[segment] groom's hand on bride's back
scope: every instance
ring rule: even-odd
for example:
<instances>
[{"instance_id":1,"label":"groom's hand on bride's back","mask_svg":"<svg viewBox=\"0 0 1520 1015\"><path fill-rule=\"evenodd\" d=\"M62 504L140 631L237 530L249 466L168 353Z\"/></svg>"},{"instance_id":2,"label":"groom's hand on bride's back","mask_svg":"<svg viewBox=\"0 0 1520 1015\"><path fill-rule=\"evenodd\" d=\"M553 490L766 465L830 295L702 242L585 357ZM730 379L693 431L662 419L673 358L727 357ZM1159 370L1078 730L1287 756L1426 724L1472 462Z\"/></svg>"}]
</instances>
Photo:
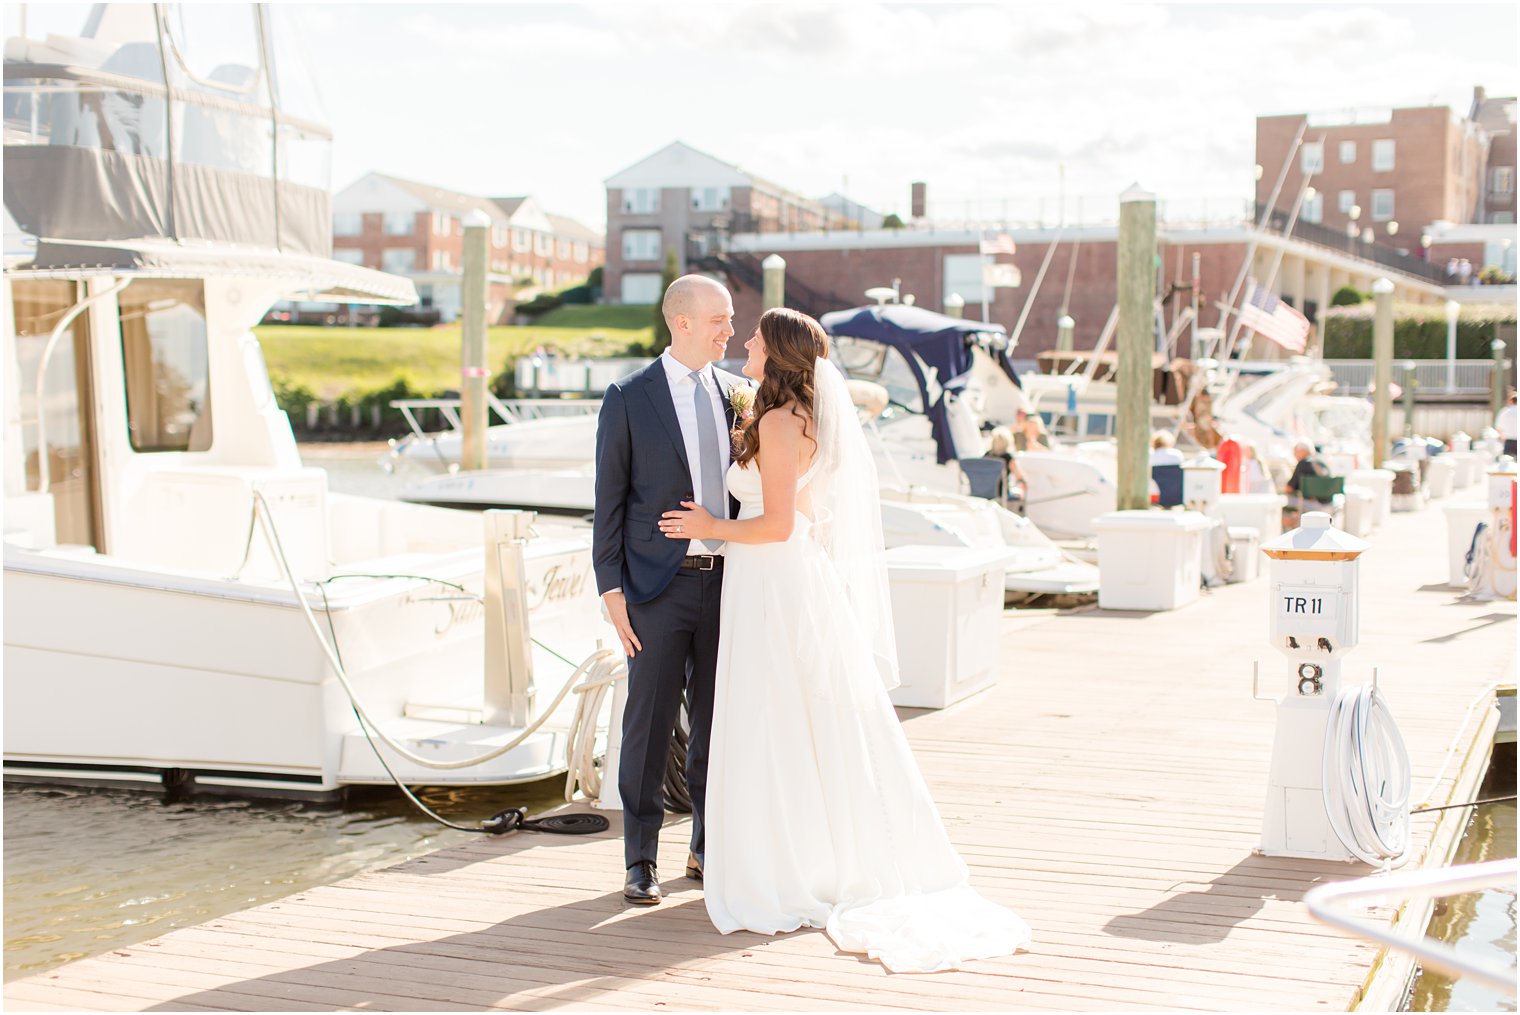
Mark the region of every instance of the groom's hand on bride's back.
<instances>
[{"instance_id":1,"label":"groom's hand on bride's back","mask_svg":"<svg viewBox=\"0 0 1520 1015\"><path fill-rule=\"evenodd\" d=\"M616 630L626 656L631 657L642 650L642 645L634 631L629 618L625 594L619 589L604 594L602 598L607 617Z\"/></svg>"}]
</instances>

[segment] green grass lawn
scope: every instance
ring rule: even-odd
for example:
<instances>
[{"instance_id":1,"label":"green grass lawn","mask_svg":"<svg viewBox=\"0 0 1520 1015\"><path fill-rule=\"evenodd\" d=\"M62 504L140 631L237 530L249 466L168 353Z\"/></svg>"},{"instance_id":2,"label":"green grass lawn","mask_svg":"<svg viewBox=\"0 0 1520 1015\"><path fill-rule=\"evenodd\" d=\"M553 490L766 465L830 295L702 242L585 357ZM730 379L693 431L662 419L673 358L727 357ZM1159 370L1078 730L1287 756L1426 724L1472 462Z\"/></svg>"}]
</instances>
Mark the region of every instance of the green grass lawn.
<instances>
[{"instance_id":1,"label":"green grass lawn","mask_svg":"<svg viewBox=\"0 0 1520 1015\"><path fill-rule=\"evenodd\" d=\"M361 328L306 326L265 326L256 328L272 380L277 390L303 387L322 401L359 396L405 381L412 391L431 394L459 388L462 332L456 325L437 328ZM554 346L570 354L587 357L624 356L631 345L648 343L653 338L649 307L564 307L545 316L553 318L570 311L602 311L602 315L572 315L547 324L493 327L488 330L487 366L493 376L507 369L509 362L541 345ZM628 326L609 326L604 320L629 320ZM609 316L606 311L640 311Z\"/></svg>"},{"instance_id":2,"label":"green grass lawn","mask_svg":"<svg viewBox=\"0 0 1520 1015\"><path fill-rule=\"evenodd\" d=\"M652 329L654 309L652 305L583 305L567 304L538 317L537 325L554 327L646 330Z\"/></svg>"}]
</instances>

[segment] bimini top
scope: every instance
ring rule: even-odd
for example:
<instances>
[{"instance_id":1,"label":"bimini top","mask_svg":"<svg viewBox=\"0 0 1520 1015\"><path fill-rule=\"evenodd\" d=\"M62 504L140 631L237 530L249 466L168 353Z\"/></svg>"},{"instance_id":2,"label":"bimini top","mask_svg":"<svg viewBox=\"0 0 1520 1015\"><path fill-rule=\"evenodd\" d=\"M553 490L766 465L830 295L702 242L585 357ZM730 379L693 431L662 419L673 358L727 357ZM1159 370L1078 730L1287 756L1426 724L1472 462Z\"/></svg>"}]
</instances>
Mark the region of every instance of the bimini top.
<instances>
[{"instance_id":1,"label":"bimini top","mask_svg":"<svg viewBox=\"0 0 1520 1015\"><path fill-rule=\"evenodd\" d=\"M951 387L972 368L972 347L980 345L1017 385L1018 379L1008 354L1006 331L1001 325L952 317L915 306L896 304L882 304L826 313L819 321L829 334L872 340L895 347L904 353L912 352L936 370L941 385Z\"/></svg>"},{"instance_id":2,"label":"bimini top","mask_svg":"<svg viewBox=\"0 0 1520 1015\"><path fill-rule=\"evenodd\" d=\"M75 279L96 275L160 278L256 278L280 282L282 297L318 301L410 305L418 302L415 287L410 279L324 257L224 244L189 244L160 239L89 243L54 240L40 240L30 261L7 257L6 272L10 276Z\"/></svg>"},{"instance_id":3,"label":"bimini top","mask_svg":"<svg viewBox=\"0 0 1520 1015\"><path fill-rule=\"evenodd\" d=\"M899 351L913 374L920 391L937 448L937 459L941 464L961 457L953 439L943 393L964 388L973 365L973 350L979 346L1017 386L1021 386L1010 358L1006 331L1001 325L952 317L915 306L896 304L879 304L823 314L819 322L830 335L880 342Z\"/></svg>"}]
</instances>

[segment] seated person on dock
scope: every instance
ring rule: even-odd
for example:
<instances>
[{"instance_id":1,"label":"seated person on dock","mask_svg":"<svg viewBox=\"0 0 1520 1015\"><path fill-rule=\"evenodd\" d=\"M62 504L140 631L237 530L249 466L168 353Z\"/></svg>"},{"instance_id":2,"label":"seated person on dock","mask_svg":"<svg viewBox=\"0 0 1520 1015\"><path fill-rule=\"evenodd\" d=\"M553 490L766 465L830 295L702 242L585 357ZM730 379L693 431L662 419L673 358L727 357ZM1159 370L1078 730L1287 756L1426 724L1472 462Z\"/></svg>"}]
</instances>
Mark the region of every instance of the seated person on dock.
<instances>
[{"instance_id":1,"label":"seated person on dock","mask_svg":"<svg viewBox=\"0 0 1520 1015\"><path fill-rule=\"evenodd\" d=\"M1020 408L1016 413L1015 428L1012 435L1014 449L1021 452L1030 451L1036 452L1049 450L1048 434L1041 418L1038 414L1029 413Z\"/></svg>"},{"instance_id":2,"label":"seated person on dock","mask_svg":"<svg viewBox=\"0 0 1520 1015\"><path fill-rule=\"evenodd\" d=\"M1183 454L1175 448L1173 435L1166 431L1157 431L1152 435L1149 463L1152 467L1160 465L1175 465L1180 467L1183 463Z\"/></svg>"},{"instance_id":3,"label":"seated person on dock","mask_svg":"<svg viewBox=\"0 0 1520 1015\"><path fill-rule=\"evenodd\" d=\"M1182 453L1174 447L1174 439L1171 433L1166 431L1157 431L1152 436L1149 460L1151 476L1157 490L1155 503L1164 508L1180 505L1183 501Z\"/></svg>"},{"instance_id":4,"label":"seated person on dock","mask_svg":"<svg viewBox=\"0 0 1520 1015\"><path fill-rule=\"evenodd\" d=\"M999 426L992 429L989 435L990 444L988 452L983 456L992 459L1000 459L1005 462L1010 481L1007 485L1007 499L1021 499L1026 480L1018 465L1014 454L1015 440L1014 434L1007 428Z\"/></svg>"},{"instance_id":5,"label":"seated person on dock","mask_svg":"<svg viewBox=\"0 0 1520 1015\"><path fill-rule=\"evenodd\" d=\"M1323 481L1332 479L1328 465L1319 456L1313 444L1307 441L1299 441L1294 446L1295 467L1286 485L1286 490L1296 495L1301 505L1312 510L1332 504L1335 491Z\"/></svg>"},{"instance_id":6,"label":"seated person on dock","mask_svg":"<svg viewBox=\"0 0 1520 1015\"><path fill-rule=\"evenodd\" d=\"M1267 472L1254 445L1242 443L1243 470L1241 492L1248 494L1275 494L1277 491L1271 475Z\"/></svg>"}]
</instances>

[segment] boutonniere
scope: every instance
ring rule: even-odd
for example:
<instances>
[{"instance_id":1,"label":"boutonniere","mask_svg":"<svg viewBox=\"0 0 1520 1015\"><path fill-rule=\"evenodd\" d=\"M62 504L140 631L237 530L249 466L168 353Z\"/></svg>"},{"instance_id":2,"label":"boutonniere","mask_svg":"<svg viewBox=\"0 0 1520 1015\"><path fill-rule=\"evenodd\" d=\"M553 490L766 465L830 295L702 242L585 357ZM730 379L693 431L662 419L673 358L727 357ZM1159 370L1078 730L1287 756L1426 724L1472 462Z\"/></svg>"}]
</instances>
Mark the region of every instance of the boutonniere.
<instances>
[{"instance_id":1,"label":"boutonniere","mask_svg":"<svg viewBox=\"0 0 1520 1015\"><path fill-rule=\"evenodd\" d=\"M747 385L737 383L730 387L728 394L729 402L737 421L746 421L753 417L754 408L755 390Z\"/></svg>"}]
</instances>

